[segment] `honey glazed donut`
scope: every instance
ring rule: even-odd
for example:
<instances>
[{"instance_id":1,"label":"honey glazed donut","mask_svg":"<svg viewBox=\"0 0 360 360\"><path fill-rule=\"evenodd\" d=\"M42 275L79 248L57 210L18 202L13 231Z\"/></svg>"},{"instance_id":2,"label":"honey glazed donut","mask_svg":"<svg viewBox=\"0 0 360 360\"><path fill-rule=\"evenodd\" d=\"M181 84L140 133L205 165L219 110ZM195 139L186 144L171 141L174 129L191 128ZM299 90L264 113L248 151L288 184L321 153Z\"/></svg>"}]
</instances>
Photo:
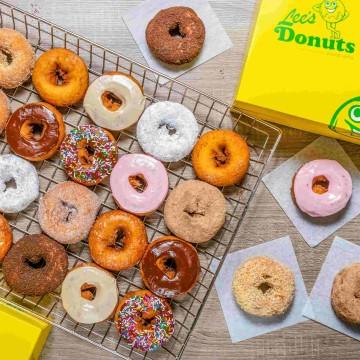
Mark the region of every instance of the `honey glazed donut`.
<instances>
[{"instance_id":1,"label":"honey glazed donut","mask_svg":"<svg viewBox=\"0 0 360 360\"><path fill-rule=\"evenodd\" d=\"M0 89L0 136L4 129L5 129L6 125L11 113L10 104L8 99L5 93Z\"/></svg>"},{"instance_id":2,"label":"honey glazed donut","mask_svg":"<svg viewBox=\"0 0 360 360\"><path fill-rule=\"evenodd\" d=\"M8 222L5 217L0 214L0 263L1 263L8 252L12 244L13 238L11 229Z\"/></svg>"}]
</instances>

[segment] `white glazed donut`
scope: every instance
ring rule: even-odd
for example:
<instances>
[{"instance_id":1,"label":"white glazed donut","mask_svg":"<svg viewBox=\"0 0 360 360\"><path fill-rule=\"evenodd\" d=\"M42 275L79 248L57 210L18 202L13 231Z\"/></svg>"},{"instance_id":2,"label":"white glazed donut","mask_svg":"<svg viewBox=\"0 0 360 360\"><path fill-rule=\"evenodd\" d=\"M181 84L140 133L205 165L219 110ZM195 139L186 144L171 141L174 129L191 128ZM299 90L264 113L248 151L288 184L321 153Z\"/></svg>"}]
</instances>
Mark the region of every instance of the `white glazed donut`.
<instances>
[{"instance_id":1,"label":"white glazed donut","mask_svg":"<svg viewBox=\"0 0 360 360\"><path fill-rule=\"evenodd\" d=\"M10 154L0 156L0 211L6 213L16 213L20 212L29 206L39 195L39 179L35 167L29 162L17 156Z\"/></svg>"},{"instance_id":2,"label":"white glazed donut","mask_svg":"<svg viewBox=\"0 0 360 360\"><path fill-rule=\"evenodd\" d=\"M140 119L137 126L137 134L138 140L144 152L149 154L162 161L167 162L175 162L180 160L187 156L191 151L197 139L199 132L199 127L196 119L192 112L184 106L180 104L166 101L156 103L148 107L143 114Z\"/></svg>"},{"instance_id":3,"label":"white glazed donut","mask_svg":"<svg viewBox=\"0 0 360 360\"><path fill-rule=\"evenodd\" d=\"M139 83L129 75L118 73L111 73L97 78L89 87L84 99L84 107L87 113L94 123L101 127L111 130L119 131L129 127L137 122L145 107L145 97ZM118 102L119 99L122 103Z\"/></svg>"},{"instance_id":4,"label":"white glazed donut","mask_svg":"<svg viewBox=\"0 0 360 360\"><path fill-rule=\"evenodd\" d=\"M72 319L80 323L87 324L97 323L106 320L111 316L117 305L119 296L115 277L110 273L91 264L85 264L82 266L76 267L68 273L62 285L61 295L63 306ZM94 293L89 289L95 289Z\"/></svg>"}]
</instances>

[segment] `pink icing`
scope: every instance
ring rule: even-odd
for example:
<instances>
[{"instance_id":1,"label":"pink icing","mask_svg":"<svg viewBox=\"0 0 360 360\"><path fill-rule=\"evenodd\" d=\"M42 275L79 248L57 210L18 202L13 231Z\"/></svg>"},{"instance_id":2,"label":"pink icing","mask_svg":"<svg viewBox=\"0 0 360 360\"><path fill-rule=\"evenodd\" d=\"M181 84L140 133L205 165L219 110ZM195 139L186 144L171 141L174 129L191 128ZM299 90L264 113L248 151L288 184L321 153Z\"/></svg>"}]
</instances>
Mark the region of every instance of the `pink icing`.
<instances>
[{"instance_id":1,"label":"pink icing","mask_svg":"<svg viewBox=\"0 0 360 360\"><path fill-rule=\"evenodd\" d=\"M112 172L110 179L110 184L113 196L119 207L128 212L138 215L145 215L153 212L160 207L168 192L169 181L167 173L165 168L161 162L150 156L142 154L131 154L127 155L123 155L118 161ZM139 192L129 183L129 177L140 175L145 179L147 186L143 192Z\"/></svg>"},{"instance_id":2,"label":"pink icing","mask_svg":"<svg viewBox=\"0 0 360 360\"><path fill-rule=\"evenodd\" d=\"M298 207L305 213L313 217L325 217L333 215L344 209L350 200L352 193L352 179L350 175L337 161L331 160L315 160L305 164L298 172L295 178L293 190ZM317 194L312 190L314 177L325 176L329 182L328 192L322 194Z\"/></svg>"}]
</instances>

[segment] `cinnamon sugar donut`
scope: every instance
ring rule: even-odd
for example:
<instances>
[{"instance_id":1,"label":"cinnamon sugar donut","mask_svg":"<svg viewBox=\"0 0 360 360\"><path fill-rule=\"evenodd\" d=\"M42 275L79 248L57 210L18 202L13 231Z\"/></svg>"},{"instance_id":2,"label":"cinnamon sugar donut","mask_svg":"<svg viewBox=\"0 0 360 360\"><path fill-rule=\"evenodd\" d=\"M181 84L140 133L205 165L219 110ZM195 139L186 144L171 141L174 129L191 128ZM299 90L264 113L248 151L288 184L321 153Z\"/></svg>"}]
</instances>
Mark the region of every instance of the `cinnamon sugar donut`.
<instances>
[{"instance_id":1,"label":"cinnamon sugar donut","mask_svg":"<svg viewBox=\"0 0 360 360\"><path fill-rule=\"evenodd\" d=\"M10 104L8 99L5 93L0 89L0 135L5 128L11 112L10 108Z\"/></svg>"},{"instance_id":2,"label":"cinnamon sugar donut","mask_svg":"<svg viewBox=\"0 0 360 360\"><path fill-rule=\"evenodd\" d=\"M0 87L7 89L15 88L20 85L30 77L33 66L34 65L35 57L34 51L29 43L22 34L12 29L4 28L0 28Z\"/></svg>"},{"instance_id":3,"label":"cinnamon sugar donut","mask_svg":"<svg viewBox=\"0 0 360 360\"><path fill-rule=\"evenodd\" d=\"M5 218L5 217L0 214L0 263L1 263L11 247L13 238L11 229L8 222Z\"/></svg>"}]
</instances>

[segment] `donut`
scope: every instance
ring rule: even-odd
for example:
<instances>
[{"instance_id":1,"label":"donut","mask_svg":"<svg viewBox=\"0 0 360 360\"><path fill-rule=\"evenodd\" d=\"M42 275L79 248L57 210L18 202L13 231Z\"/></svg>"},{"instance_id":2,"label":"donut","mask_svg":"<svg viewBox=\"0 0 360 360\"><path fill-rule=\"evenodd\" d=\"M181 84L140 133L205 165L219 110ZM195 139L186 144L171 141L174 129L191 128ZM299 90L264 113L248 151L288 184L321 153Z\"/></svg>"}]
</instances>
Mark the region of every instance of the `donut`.
<instances>
[{"instance_id":1,"label":"donut","mask_svg":"<svg viewBox=\"0 0 360 360\"><path fill-rule=\"evenodd\" d=\"M352 195L352 179L349 173L335 160L330 160L323 159L311 161L305 164L298 170L293 179L292 194L296 205L302 212L314 218L321 218L334 215L345 209Z\"/></svg>"},{"instance_id":2,"label":"donut","mask_svg":"<svg viewBox=\"0 0 360 360\"><path fill-rule=\"evenodd\" d=\"M142 257L148 244L146 230L144 224L140 219L133 215L120 210L114 210L103 214L97 219L90 232L88 241L89 243L90 254L92 258L97 264L106 269L113 271L118 271L127 269L132 267L138 263ZM121 236L122 240L122 247L117 246L116 242Z\"/></svg>"},{"instance_id":3,"label":"donut","mask_svg":"<svg viewBox=\"0 0 360 360\"><path fill-rule=\"evenodd\" d=\"M118 72L111 72L98 78L89 86L84 99L84 106L85 110L94 123L102 127L110 130L119 131L128 128L137 122L145 107L145 103L146 99L144 95L143 90L139 82L131 76Z\"/></svg>"},{"instance_id":4,"label":"donut","mask_svg":"<svg viewBox=\"0 0 360 360\"><path fill-rule=\"evenodd\" d=\"M84 186L71 182L65 182L54 186L42 197L39 203L38 214L39 223L43 231L53 239L63 244L74 244L86 238L96 218L101 202L100 197Z\"/></svg>"},{"instance_id":5,"label":"donut","mask_svg":"<svg viewBox=\"0 0 360 360\"><path fill-rule=\"evenodd\" d=\"M145 152L164 162L175 162L180 160L187 156L191 151L196 141L199 131L199 126L192 112L182 105L174 102L165 101L156 103L148 107L143 114L140 119L137 126L137 137L140 145Z\"/></svg>"},{"instance_id":6,"label":"donut","mask_svg":"<svg viewBox=\"0 0 360 360\"><path fill-rule=\"evenodd\" d=\"M8 222L5 218L5 217L0 214L0 263L1 263L8 252L12 244L13 238L11 229Z\"/></svg>"},{"instance_id":7,"label":"donut","mask_svg":"<svg viewBox=\"0 0 360 360\"><path fill-rule=\"evenodd\" d=\"M161 162L147 155L141 154L130 154L121 156L112 172L110 178L110 183L112 194L119 207L126 211L140 216L144 216L150 214L159 208L165 199L168 192L169 182L167 172Z\"/></svg>"},{"instance_id":8,"label":"donut","mask_svg":"<svg viewBox=\"0 0 360 360\"><path fill-rule=\"evenodd\" d=\"M110 273L90 263L91 264L82 264L69 271L64 280L61 291L61 296L63 307L71 318L80 323L87 324L99 323L111 317L118 303L118 292L116 278Z\"/></svg>"},{"instance_id":9,"label":"donut","mask_svg":"<svg viewBox=\"0 0 360 360\"><path fill-rule=\"evenodd\" d=\"M89 84L89 76L87 66L83 60L76 54L70 50L62 48L57 48L46 51L38 58L35 64L32 76L34 86L42 99L53 105L62 107L74 105L82 100L85 94Z\"/></svg>"},{"instance_id":10,"label":"donut","mask_svg":"<svg viewBox=\"0 0 360 360\"><path fill-rule=\"evenodd\" d=\"M5 93L0 89L0 134L2 133L6 126L6 125L11 113L9 100L8 99Z\"/></svg>"},{"instance_id":11,"label":"donut","mask_svg":"<svg viewBox=\"0 0 360 360\"><path fill-rule=\"evenodd\" d=\"M178 6L162 10L151 20L146 29L146 40L150 50L156 58L168 64L179 65L191 62L199 55L203 47L205 39L206 31L204 24L195 11L190 8Z\"/></svg>"},{"instance_id":12,"label":"donut","mask_svg":"<svg viewBox=\"0 0 360 360\"><path fill-rule=\"evenodd\" d=\"M18 213L25 209L34 201L39 197L39 179L35 167L27 161L21 158L11 154L10 154L0 156L0 212L9 213Z\"/></svg>"},{"instance_id":13,"label":"donut","mask_svg":"<svg viewBox=\"0 0 360 360\"><path fill-rule=\"evenodd\" d=\"M178 237L192 243L201 243L206 242L213 238L223 225L225 221L226 209L226 201L219 189L204 182L197 180L189 180L181 183L171 192L165 204L164 213L164 219L166 224L170 231Z\"/></svg>"},{"instance_id":14,"label":"donut","mask_svg":"<svg viewBox=\"0 0 360 360\"><path fill-rule=\"evenodd\" d=\"M165 236L156 240L149 244L143 257L140 264L141 274L145 286L152 292L158 296L166 298L177 298L181 297L190 291L195 285L198 279L200 272L200 262L197 252L193 246L185 241L172 236Z\"/></svg>"},{"instance_id":15,"label":"donut","mask_svg":"<svg viewBox=\"0 0 360 360\"><path fill-rule=\"evenodd\" d=\"M264 256L258 256L246 260L236 271L233 278L232 288L236 301L244 312L259 317L270 317L282 315L286 313L293 301L295 294L295 280L293 272L283 264L268 257Z\"/></svg>"},{"instance_id":16,"label":"donut","mask_svg":"<svg viewBox=\"0 0 360 360\"><path fill-rule=\"evenodd\" d=\"M55 107L46 103L40 102L25 105L16 110L12 115L9 120L6 127L6 132L7 140L13 152L22 157L30 161L42 161L53 156L59 147L65 136L65 125L61 113Z\"/></svg>"},{"instance_id":17,"label":"donut","mask_svg":"<svg viewBox=\"0 0 360 360\"><path fill-rule=\"evenodd\" d=\"M234 185L241 182L248 171L250 154L248 146L245 140L238 134L230 130L213 130L205 134L199 139L194 148L192 155L192 162L194 170L198 178L215 186L222 187Z\"/></svg>"},{"instance_id":18,"label":"donut","mask_svg":"<svg viewBox=\"0 0 360 360\"><path fill-rule=\"evenodd\" d=\"M9 28L0 28L0 87L7 89L16 88L29 78L35 62L35 54L30 44L21 33Z\"/></svg>"},{"instance_id":19,"label":"donut","mask_svg":"<svg viewBox=\"0 0 360 360\"><path fill-rule=\"evenodd\" d=\"M3 262L2 268L5 280L12 290L20 294L30 296L42 296L55 290L62 282L66 276L68 265L68 258L65 249L55 241L42 234L36 235L27 235L14 244L6 256Z\"/></svg>"},{"instance_id":20,"label":"donut","mask_svg":"<svg viewBox=\"0 0 360 360\"><path fill-rule=\"evenodd\" d=\"M91 125L84 125L72 130L65 138L60 148L60 157L66 173L72 180L86 186L93 186L98 184L111 174L111 172L117 161L117 148L114 137L108 132L98 127Z\"/></svg>"},{"instance_id":21,"label":"donut","mask_svg":"<svg viewBox=\"0 0 360 360\"><path fill-rule=\"evenodd\" d=\"M131 347L144 352L152 352L157 350L168 341L174 332L175 322L171 307L166 300L158 297L146 290L138 290L126 294L120 301L116 311L114 321L122 339L124 339Z\"/></svg>"},{"instance_id":22,"label":"donut","mask_svg":"<svg viewBox=\"0 0 360 360\"><path fill-rule=\"evenodd\" d=\"M360 325L360 263L354 263L340 271L336 276L333 283L331 294L331 303L334 311L338 318L351 325Z\"/></svg>"}]
</instances>

